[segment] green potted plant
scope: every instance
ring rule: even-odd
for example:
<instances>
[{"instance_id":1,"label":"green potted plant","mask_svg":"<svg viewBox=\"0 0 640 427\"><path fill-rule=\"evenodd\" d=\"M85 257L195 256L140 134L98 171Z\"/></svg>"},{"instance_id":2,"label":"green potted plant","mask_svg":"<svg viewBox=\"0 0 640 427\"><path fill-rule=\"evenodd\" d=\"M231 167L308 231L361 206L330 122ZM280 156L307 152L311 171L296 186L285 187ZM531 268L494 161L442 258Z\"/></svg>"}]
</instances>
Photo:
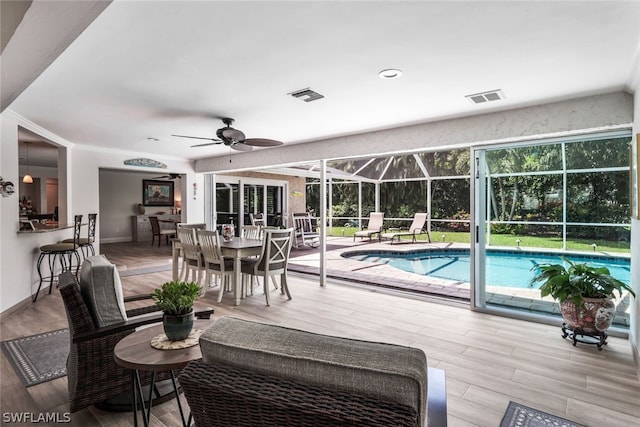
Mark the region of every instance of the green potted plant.
<instances>
[{"instance_id":1,"label":"green potted plant","mask_svg":"<svg viewBox=\"0 0 640 427\"><path fill-rule=\"evenodd\" d=\"M604 332L611 326L614 317L615 305L612 300L617 294L621 297L624 290L635 297L635 293L629 285L611 276L608 268L591 266L584 263L575 263L565 258L561 258L568 266L568 268L561 264L546 264L534 266L533 270L537 272L530 284L542 283L540 289L542 298L549 295L560 303L560 309L564 322L574 331L580 335L584 333L602 337ZM567 335L564 325L563 332Z\"/></svg>"},{"instance_id":2,"label":"green potted plant","mask_svg":"<svg viewBox=\"0 0 640 427\"><path fill-rule=\"evenodd\" d=\"M184 340L192 330L194 319L193 304L200 294L201 290L200 286L196 282L173 281L165 283L151 294L156 303L162 310L164 314L163 319L164 332L171 341L175 341Z\"/></svg>"}]
</instances>

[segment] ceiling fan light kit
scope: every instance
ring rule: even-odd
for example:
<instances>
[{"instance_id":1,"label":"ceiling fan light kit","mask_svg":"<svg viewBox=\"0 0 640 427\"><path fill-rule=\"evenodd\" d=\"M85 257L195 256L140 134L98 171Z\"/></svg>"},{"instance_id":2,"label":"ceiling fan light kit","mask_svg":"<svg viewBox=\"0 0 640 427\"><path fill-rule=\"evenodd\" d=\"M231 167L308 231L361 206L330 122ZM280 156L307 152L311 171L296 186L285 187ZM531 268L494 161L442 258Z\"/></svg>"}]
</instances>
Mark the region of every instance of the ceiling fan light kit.
<instances>
[{"instance_id":1,"label":"ceiling fan light kit","mask_svg":"<svg viewBox=\"0 0 640 427\"><path fill-rule=\"evenodd\" d=\"M216 131L217 138L212 138L173 134L172 136L186 138L207 140L213 142L193 145L190 147L199 147L219 144L223 144L237 151L251 151L254 146L259 147L272 147L282 145L283 143L277 140L262 138L246 138L244 133L241 131L231 127L234 121L232 118L222 118L222 121L225 127L221 128Z\"/></svg>"}]
</instances>

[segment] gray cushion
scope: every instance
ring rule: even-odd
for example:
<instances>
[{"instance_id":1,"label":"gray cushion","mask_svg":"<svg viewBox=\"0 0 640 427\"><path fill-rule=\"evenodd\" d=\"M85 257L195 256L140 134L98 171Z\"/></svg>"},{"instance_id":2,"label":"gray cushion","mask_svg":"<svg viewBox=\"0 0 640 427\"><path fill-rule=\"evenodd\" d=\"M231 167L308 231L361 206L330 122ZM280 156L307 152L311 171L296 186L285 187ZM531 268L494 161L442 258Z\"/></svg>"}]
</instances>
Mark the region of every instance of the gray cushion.
<instances>
[{"instance_id":1,"label":"gray cushion","mask_svg":"<svg viewBox=\"0 0 640 427\"><path fill-rule=\"evenodd\" d=\"M427 382L427 368L426 355L419 349L389 344L364 341L335 337L227 317L217 319L199 338L204 363L221 363L316 386L339 390L349 393L356 393L381 400L413 407L421 416L421 425L425 425Z\"/></svg>"},{"instance_id":2,"label":"gray cushion","mask_svg":"<svg viewBox=\"0 0 640 427\"><path fill-rule=\"evenodd\" d=\"M102 255L87 257L83 262L80 277L80 287L83 299L88 307L94 320L96 327L102 327L127 320L119 274L114 264L111 263Z\"/></svg>"}]
</instances>

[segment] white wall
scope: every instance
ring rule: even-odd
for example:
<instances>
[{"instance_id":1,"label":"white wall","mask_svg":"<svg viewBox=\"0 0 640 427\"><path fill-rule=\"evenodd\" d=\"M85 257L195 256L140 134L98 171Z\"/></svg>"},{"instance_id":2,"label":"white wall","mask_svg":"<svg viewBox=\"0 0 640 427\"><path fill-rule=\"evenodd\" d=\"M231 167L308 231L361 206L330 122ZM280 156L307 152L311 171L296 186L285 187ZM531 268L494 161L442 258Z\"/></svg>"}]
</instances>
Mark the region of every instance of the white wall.
<instances>
[{"instance_id":1,"label":"white wall","mask_svg":"<svg viewBox=\"0 0 640 427\"><path fill-rule=\"evenodd\" d=\"M621 125L629 127L633 121L633 95L622 92L585 97L559 102L480 115L459 118L349 136L340 137L287 146L236 154L231 165L224 156L196 160L196 172L206 172L232 170L250 170L268 165L274 166L328 159L390 154L399 152L468 145L476 143L482 144L512 142L557 136L578 135L583 133L615 129Z\"/></svg>"},{"instance_id":2,"label":"white wall","mask_svg":"<svg viewBox=\"0 0 640 427\"><path fill-rule=\"evenodd\" d=\"M154 173L143 173L128 171L102 169L99 173L100 214L100 232L97 237L101 243L127 242L132 240L132 217L138 214L137 205L142 202L142 180L147 179L153 179L165 174L162 169ZM160 212L171 213L171 207L153 207L145 207L147 215ZM174 184L174 198L181 200L181 179L175 179ZM112 189L119 189L113 192Z\"/></svg>"},{"instance_id":3,"label":"white wall","mask_svg":"<svg viewBox=\"0 0 640 427\"><path fill-rule=\"evenodd\" d=\"M39 134L61 146L64 154L59 161L59 169L66 170L66 174L59 176L59 187L61 204L67 204L60 209L61 223L69 223L75 213L87 214L91 212L100 212L100 201L99 172L100 168L134 171L144 171L157 176L159 169L124 166L124 160L149 156L144 153L129 153L90 149L85 146L78 146L46 131L19 117L9 110L5 110L0 117L1 138L0 161L0 176L17 184L19 180L18 159L18 125ZM18 224L17 193L9 197L1 197L0 222L0 313L22 301L30 299L39 282L37 271L35 266L39 253L39 246L72 237L72 230L62 230L45 233L17 234ZM199 188L199 200L183 197L184 219L193 222L204 222L204 215L202 191L204 187L204 176L195 176L191 162L176 159L155 158L169 166L164 171L187 174L181 189L196 182ZM122 207L123 214L131 216L131 206ZM117 194L122 192L123 188L113 187L109 191ZM97 235L100 235L100 215L98 215ZM130 191L138 191L141 198L141 184ZM62 195L64 187L69 190ZM99 252L99 242L95 245Z\"/></svg>"},{"instance_id":4,"label":"white wall","mask_svg":"<svg viewBox=\"0 0 640 427\"><path fill-rule=\"evenodd\" d=\"M636 362L640 361L640 220L631 218L631 252L633 255L631 258L631 280L632 286L637 296L631 306L630 341L635 350ZM637 147L640 151L640 138L637 137L640 135L640 77L636 76L634 89L635 93L634 102L634 124L633 128L634 134L637 139ZM638 376L640 377L640 363L637 363ZM638 62L640 62L639 56Z\"/></svg>"}]
</instances>

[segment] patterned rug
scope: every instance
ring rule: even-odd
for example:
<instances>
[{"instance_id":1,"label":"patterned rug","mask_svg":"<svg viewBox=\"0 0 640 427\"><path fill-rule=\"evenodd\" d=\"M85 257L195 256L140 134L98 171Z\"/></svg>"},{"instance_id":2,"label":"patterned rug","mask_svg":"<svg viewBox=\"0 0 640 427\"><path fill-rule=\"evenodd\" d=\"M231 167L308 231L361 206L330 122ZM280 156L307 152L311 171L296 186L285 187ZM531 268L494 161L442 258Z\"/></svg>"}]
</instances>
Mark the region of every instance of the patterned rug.
<instances>
[{"instance_id":1,"label":"patterned rug","mask_svg":"<svg viewBox=\"0 0 640 427\"><path fill-rule=\"evenodd\" d=\"M557 417L535 409L510 401L507 409L499 427L586 427L563 418Z\"/></svg>"},{"instance_id":2,"label":"patterned rug","mask_svg":"<svg viewBox=\"0 0 640 427\"><path fill-rule=\"evenodd\" d=\"M2 349L23 384L27 387L55 379L66 375L66 362L69 352L70 338L68 328L1 342Z\"/></svg>"},{"instance_id":3,"label":"patterned rug","mask_svg":"<svg viewBox=\"0 0 640 427\"><path fill-rule=\"evenodd\" d=\"M120 277L125 277L139 275L148 274L167 271L172 271L172 265L160 265L162 266L157 266L127 270L118 271Z\"/></svg>"}]
</instances>

